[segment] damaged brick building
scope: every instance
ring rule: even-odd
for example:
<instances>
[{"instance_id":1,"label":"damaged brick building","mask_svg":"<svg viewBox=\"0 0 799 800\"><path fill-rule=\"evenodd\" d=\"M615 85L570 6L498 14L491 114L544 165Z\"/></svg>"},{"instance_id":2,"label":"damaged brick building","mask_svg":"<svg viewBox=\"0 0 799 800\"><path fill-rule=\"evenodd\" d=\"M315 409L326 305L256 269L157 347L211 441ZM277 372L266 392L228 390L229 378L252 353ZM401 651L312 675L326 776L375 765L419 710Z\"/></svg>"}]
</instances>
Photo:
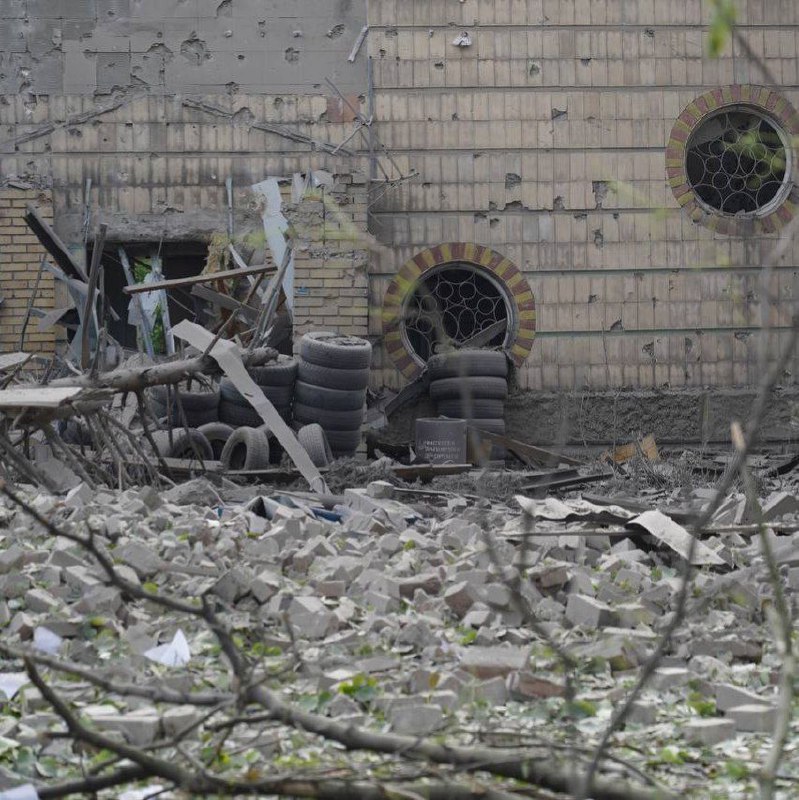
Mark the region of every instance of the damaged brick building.
<instances>
[{"instance_id":1,"label":"damaged brick building","mask_svg":"<svg viewBox=\"0 0 799 800\"><path fill-rule=\"evenodd\" d=\"M120 244L133 252L158 253L168 278L202 270L211 233L243 235L263 225L251 186L279 177L281 205L299 237L288 291L297 333L316 327L369 335L376 348L372 385L398 388L419 374L442 325L448 337L504 347L516 365L519 388L543 392L714 389L682 434L699 439L718 435L702 427L723 388L750 389L789 336L797 291L795 137L799 134L797 61L799 5L788 0L738 0L739 36L716 59L706 48L710 4L697 0L573 0L331 0L322 4L296 0L3 0L0 9L0 349L15 349L43 250L21 221L27 202L35 203L79 261L85 261L97 223L107 223L109 257ZM68 304L68 291L46 271L38 287L37 307L55 318ZM329 173L312 199L297 202L295 174L313 177L314 170ZM28 332L26 347L53 348L57 329L43 325ZM733 144L734 164L719 155L718 142ZM790 388L799 372L795 362L782 381ZM508 417L530 414L522 401ZM683 410L677 394L666 405ZM550 423L566 413L559 404Z\"/></svg>"}]
</instances>

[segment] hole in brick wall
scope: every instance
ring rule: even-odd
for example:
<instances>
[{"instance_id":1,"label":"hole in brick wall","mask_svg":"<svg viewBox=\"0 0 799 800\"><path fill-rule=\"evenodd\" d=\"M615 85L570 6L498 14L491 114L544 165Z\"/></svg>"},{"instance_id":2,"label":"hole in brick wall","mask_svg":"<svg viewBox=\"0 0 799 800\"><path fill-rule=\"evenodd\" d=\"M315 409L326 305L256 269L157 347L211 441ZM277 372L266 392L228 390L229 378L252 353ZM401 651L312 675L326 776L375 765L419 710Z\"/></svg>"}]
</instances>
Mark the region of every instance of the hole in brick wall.
<instances>
[{"instance_id":1,"label":"hole in brick wall","mask_svg":"<svg viewBox=\"0 0 799 800\"><path fill-rule=\"evenodd\" d=\"M131 298L123 292L126 281L119 254L119 246L123 247L128 257L135 282L141 282L152 267L153 255L159 254L164 279L173 279L189 277L200 274L205 266L208 253L208 244L198 241L162 243L159 250L159 243L111 243L104 249L102 261L105 267L105 292L107 301L119 316L119 321L109 320L109 334L124 347L135 350L137 346L135 327L127 323ZM204 319L203 309L207 304L191 294L190 287L173 289L168 292L169 318L173 326L185 319L202 323ZM87 249L87 264L91 263L92 249L91 244Z\"/></svg>"},{"instance_id":2,"label":"hole in brick wall","mask_svg":"<svg viewBox=\"0 0 799 800\"><path fill-rule=\"evenodd\" d=\"M425 363L443 344L450 342L463 343L480 333L493 327L494 332L487 341L479 343L481 347L497 347L505 344L508 336L511 306L507 286L495 275L470 264L454 262L429 271L407 297L402 325L403 333L412 352Z\"/></svg>"}]
</instances>

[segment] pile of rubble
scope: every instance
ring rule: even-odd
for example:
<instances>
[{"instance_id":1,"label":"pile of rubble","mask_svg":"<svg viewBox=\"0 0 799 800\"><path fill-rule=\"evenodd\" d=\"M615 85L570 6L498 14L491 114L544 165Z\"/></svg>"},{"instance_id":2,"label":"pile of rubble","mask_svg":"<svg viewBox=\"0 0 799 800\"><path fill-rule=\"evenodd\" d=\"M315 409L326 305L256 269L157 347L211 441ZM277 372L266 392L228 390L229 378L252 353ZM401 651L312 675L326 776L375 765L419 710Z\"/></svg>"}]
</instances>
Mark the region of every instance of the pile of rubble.
<instances>
[{"instance_id":1,"label":"pile of rubble","mask_svg":"<svg viewBox=\"0 0 799 800\"><path fill-rule=\"evenodd\" d=\"M599 772L609 785L635 784L648 797L641 773L676 792L733 798L751 796L780 711L777 689L783 659L772 632L774 598L755 525L731 523L732 498L707 526L711 533L690 554L682 550L691 533L662 512L595 504L579 497L501 500L447 491L436 485L406 487L379 480L332 495L297 492L271 493L198 479L162 493L150 487L115 491L76 486L64 498L20 489L21 499L63 531L87 535L108 554L121 583L115 585L98 561L70 539L54 535L8 498L0 508L0 671L0 691L7 697L0 721L0 790L81 778L88 763L50 701L23 670L19 655L35 656L49 685L93 731L189 766L196 762L226 777L264 775L262 764L302 777L334 769L345 778L387 780L402 769L361 747L343 760L340 745L236 704L237 679L216 635L202 619L130 595L124 584L189 604L206 597L261 680L293 707L361 729L434 739L467 746L514 748L572 770L584 765L678 610L687 554L699 566L686 597L685 616L618 733ZM771 497L767 536L786 587L799 590L799 504L791 493ZM790 787L799 779L799 726L793 721L780 774ZM145 797L129 786L99 792L99 797ZM172 691L182 702L153 702L146 690ZM172 788L155 775L140 785ZM692 497L695 509L709 500L700 489Z\"/></svg>"}]
</instances>

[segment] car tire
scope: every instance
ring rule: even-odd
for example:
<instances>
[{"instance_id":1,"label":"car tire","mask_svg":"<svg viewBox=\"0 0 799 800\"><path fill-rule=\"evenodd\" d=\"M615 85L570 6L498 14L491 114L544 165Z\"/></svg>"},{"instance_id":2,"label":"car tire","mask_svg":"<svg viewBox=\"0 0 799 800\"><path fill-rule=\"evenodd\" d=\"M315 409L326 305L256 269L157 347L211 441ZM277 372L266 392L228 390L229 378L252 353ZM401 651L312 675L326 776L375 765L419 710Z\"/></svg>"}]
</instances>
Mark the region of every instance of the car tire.
<instances>
[{"instance_id":1,"label":"car tire","mask_svg":"<svg viewBox=\"0 0 799 800\"><path fill-rule=\"evenodd\" d=\"M170 431L153 431L152 436L161 457L191 460L197 460L198 454L203 461L214 460L213 450L208 440L199 430L190 428L188 430L177 428L171 432L171 445L170 443Z\"/></svg>"},{"instance_id":2,"label":"car tire","mask_svg":"<svg viewBox=\"0 0 799 800\"><path fill-rule=\"evenodd\" d=\"M347 411L322 409L295 402L293 412L295 420L307 424L318 423L327 431L350 431L360 429L365 416L363 407L355 410L345 410Z\"/></svg>"},{"instance_id":3,"label":"car tire","mask_svg":"<svg viewBox=\"0 0 799 800\"><path fill-rule=\"evenodd\" d=\"M297 433L297 438L301 446L305 449L314 465L319 468L328 466L333 459L332 453L324 429L318 424L312 424L302 427Z\"/></svg>"},{"instance_id":4,"label":"car tire","mask_svg":"<svg viewBox=\"0 0 799 800\"><path fill-rule=\"evenodd\" d=\"M241 427L234 431L226 443L221 455L221 460L226 470L261 470L270 468L270 451L267 433L261 429L250 427Z\"/></svg>"},{"instance_id":5,"label":"car tire","mask_svg":"<svg viewBox=\"0 0 799 800\"><path fill-rule=\"evenodd\" d=\"M340 390L365 390L369 382L369 368L353 369L341 369L300 361L298 369L298 381L319 387Z\"/></svg>"},{"instance_id":6,"label":"car tire","mask_svg":"<svg viewBox=\"0 0 799 800\"><path fill-rule=\"evenodd\" d=\"M367 341L358 337L339 334L331 332L311 332L305 334L302 338L300 346L300 353L303 360L317 365L337 368L352 369L368 369L371 363L372 349L371 344Z\"/></svg>"},{"instance_id":7,"label":"car tire","mask_svg":"<svg viewBox=\"0 0 799 800\"><path fill-rule=\"evenodd\" d=\"M476 376L506 378L508 374L508 361L504 352L485 350L473 350L465 349L433 355L428 361L427 370L431 381L450 378L478 377Z\"/></svg>"},{"instance_id":8,"label":"car tire","mask_svg":"<svg viewBox=\"0 0 799 800\"><path fill-rule=\"evenodd\" d=\"M255 410L251 405L245 406L223 399L220 403L219 412L219 421L227 424L235 428L244 427L259 427L265 424L263 419ZM290 406L276 406L276 409L285 422L291 420L291 410Z\"/></svg>"},{"instance_id":9,"label":"car tire","mask_svg":"<svg viewBox=\"0 0 799 800\"><path fill-rule=\"evenodd\" d=\"M454 378L447 378L435 380L430 383L429 392L430 396L434 401L447 400L457 400L462 401L466 398L506 400L508 393L508 387L505 378L478 376L476 377Z\"/></svg>"},{"instance_id":10,"label":"car tire","mask_svg":"<svg viewBox=\"0 0 799 800\"><path fill-rule=\"evenodd\" d=\"M267 398L276 406L283 406L290 405L293 395L293 385L289 385L267 386L259 384L259 387ZM232 381L224 377L220 383L220 395L223 400L246 407L252 407L250 401L242 395Z\"/></svg>"},{"instance_id":11,"label":"car tire","mask_svg":"<svg viewBox=\"0 0 799 800\"><path fill-rule=\"evenodd\" d=\"M203 434L209 442L213 451L213 456L215 460L221 460L221 455L227 441L234 432L234 428L228 424L220 422L212 422L204 425L197 429Z\"/></svg>"},{"instance_id":12,"label":"car tire","mask_svg":"<svg viewBox=\"0 0 799 800\"><path fill-rule=\"evenodd\" d=\"M300 381L295 384L294 396L297 403L323 409L334 411L356 410L363 407L365 400L365 394L363 390L340 390L317 386Z\"/></svg>"},{"instance_id":13,"label":"car tire","mask_svg":"<svg viewBox=\"0 0 799 800\"><path fill-rule=\"evenodd\" d=\"M262 387L269 386L269 387L292 386L296 380L298 368L298 362L292 357L281 355L276 362L259 367L249 368L248 372L255 382Z\"/></svg>"},{"instance_id":14,"label":"car tire","mask_svg":"<svg viewBox=\"0 0 799 800\"><path fill-rule=\"evenodd\" d=\"M351 455L356 451L362 440L362 435L360 429L355 430L342 431L334 430L327 430L325 431L328 442L335 457L337 458L343 455Z\"/></svg>"}]
</instances>

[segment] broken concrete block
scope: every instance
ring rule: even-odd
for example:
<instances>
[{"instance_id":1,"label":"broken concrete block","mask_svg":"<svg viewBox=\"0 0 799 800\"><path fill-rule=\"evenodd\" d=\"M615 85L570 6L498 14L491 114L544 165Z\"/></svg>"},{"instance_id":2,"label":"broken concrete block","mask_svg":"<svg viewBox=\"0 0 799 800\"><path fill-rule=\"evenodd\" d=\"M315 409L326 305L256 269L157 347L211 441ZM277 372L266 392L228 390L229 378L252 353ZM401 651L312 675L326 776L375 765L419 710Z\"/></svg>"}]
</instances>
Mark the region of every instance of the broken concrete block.
<instances>
[{"instance_id":1,"label":"broken concrete block","mask_svg":"<svg viewBox=\"0 0 799 800\"><path fill-rule=\"evenodd\" d=\"M234 567L223 574L216 582L211 591L226 603L234 603L246 595L251 590L252 578L244 569Z\"/></svg>"},{"instance_id":2,"label":"broken concrete block","mask_svg":"<svg viewBox=\"0 0 799 800\"><path fill-rule=\"evenodd\" d=\"M24 598L27 609L34 613L43 613L58 609L61 605L59 601L48 592L42 589L32 589L26 593Z\"/></svg>"},{"instance_id":3,"label":"broken concrete block","mask_svg":"<svg viewBox=\"0 0 799 800\"><path fill-rule=\"evenodd\" d=\"M113 586L98 585L89 588L80 600L73 607L76 612L83 614L100 614L115 615L122 604L122 597L119 589Z\"/></svg>"},{"instance_id":4,"label":"broken concrete block","mask_svg":"<svg viewBox=\"0 0 799 800\"><path fill-rule=\"evenodd\" d=\"M422 589L429 595L438 595L442 587L442 582L440 577L437 572L428 572L418 575L400 580L400 592L402 597L406 599L412 599L417 589Z\"/></svg>"},{"instance_id":5,"label":"broken concrete block","mask_svg":"<svg viewBox=\"0 0 799 800\"><path fill-rule=\"evenodd\" d=\"M141 747L151 744L158 738L162 721L154 710L142 709L126 714L120 714L116 712L108 715L102 714L92 717L92 721L99 730L114 731L122 734L126 741L133 745Z\"/></svg>"},{"instance_id":6,"label":"broken concrete block","mask_svg":"<svg viewBox=\"0 0 799 800\"><path fill-rule=\"evenodd\" d=\"M293 598L288 609L288 618L298 637L312 639L322 639L338 630L338 619L324 604L320 599L315 597L302 596Z\"/></svg>"},{"instance_id":7,"label":"broken concrete block","mask_svg":"<svg viewBox=\"0 0 799 800\"><path fill-rule=\"evenodd\" d=\"M63 572L63 576L66 583L72 590L82 594L92 588L101 584L100 580L88 569L83 566L73 566L66 568Z\"/></svg>"},{"instance_id":8,"label":"broken concrete block","mask_svg":"<svg viewBox=\"0 0 799 800\"><path fill-rule=\"evenodd\" d=\"M259 603L263 604L275 595L279 591L281 578L271 570L266 569L259 573L252 581L250 585L250 591Z\"/></svg>"},{"instance_id":9,"label":"broken concrete block","mask_svg":"<svg viewBox=\"0 0 799 800\"><path fill-rule=\"evenodd\" d=\"M387 481L381 480L379 481L372 481L367 485L366 490L369 497L379 499L386 499L394 497L394 486Z\"/></svg>"},{"instance_id":10,"label":"broken concrete block","mask_svg":"<svg viewBox=\"0 0 799 800\"><path fill-rule=\"evenodd\" d=\"M562 697L565 692L564 686L533 674L527 670L523 670L510 675L507 683L511 697L515 700L522 702L526 701L552 697Z\"/></svg>"},{"instance_id":11,"label":"broken concrete block","mask_svg":"<svg viewBox=\"0 0 799 800\"><path fill-rule=\"evenodd\" d=\"M762 508L763 518L766 521L771 521L789 514L799 513L799 498L795 493L785 492L778 492L769 496Z\"/></svg>"},{"instance_id":12,"label":"broken concrete block","mask_svg":"<svg viewBox=\"0 0 799 800\"><path fill-rule=\"evenodd\" d=\"M529 658L529 648L517 647L479 647L473 646L464 649L460 661L460 668L478 678L485 679L507 675L524 669L527 665Z\"/></svg>"},{"instance_id":13,"label":"broken concrete block","mask_svg":"<svg viewBox=\"0 0 799 800\"><path fill-rule=\"evenodd\" d=\"M776 720L777 710L775 706L757 703L737 706L729 709L725 712L726 718L733 721L739 731L750 732L773 732Z\"/></svg>"},{"instance_id":14,"label":"broken concrete block","mask_svg":"<svg viewBox=\"0 0 799 800\"><path fill-rule=\"evenodd\" d=\"M613 607L618 619L618 627L625 627L634 628L640 625L651 625L655 618L654 613L644 605L636 603L621 603Z\"/></svg>"},{"instance_id":15,"label":"broken concrete block","mask_svg":"<svg viewBox=\"0 0 799 800\"><path fill-rule=\"evenodd\" d=\"M24 561L26 554L24 550L16 545L12 545L9 547L0 551L0 574L4 574L20 568Z\"/></svg>"},{"instance_id":16,"label":"broken concrete block","mask_svg":"<svg viewBox=\"0 0 799 800\"><path fill-rule=\"evenodd\" d=\"M460 620L466 615L477 599L476 593L472 585L466 581L462 581L451 586L444 592L444 600L447 605Z\"/></svg>"},{"instance_id":17,"label":"broken concrete block","mask_svg":"<svg viewBox=\"0 0 799 800\"><path fill-rule=\"evenodd\" d=\"M689 742L706 746L712 746L735 736L736 726L734 721L722 718L704 718L687 721L683 727L683 733Z\"/></svg>"},{"instance_id":18,"label":"broken concrete block","mask_svg":"<svg viewBox=\"0 0 799 800\"><path fill-rule=\"evenodd\" d=\"M575 626L594 629L614 624L615 618L613 611L608 605L592 597L576 594L571 594L568 600L566 610L566 618Z\"/></svg>"},{"instance_id":19,"label":"broken concrete block","mask_svg":"<svg viewBox=\"0 0 799 800\"><path fill-rule=\"evenodd\" d=\"M196 707L189 705L169 707L165 712L162 721L164 732L166 736L174 736L195 723L200 718L201 713Z\"/></svg>"},{"instance_id":20,"label":"broken concrete block","mask_svg":"<svg viewBox=\"0 0 799 800\"><path fill-rule=\"evenodd\" d=\"M640 700L633 703L628 718L628 722L635 724L647 725L651 725L655 723L657 719L658 707L655 703Z\"/></svg>"},{"instance_id":21,"label":"broken concrete block","mask_svg":"<svg viewBox=\"0 0 799 800\"><path fill-rule=\"evenodd\" d=\"M114 556L132 568L142 580L153 576L164 568L164 562L153 550L140 542L133 541L119 547L114 552Z\"/></svg>"},{"instance_id":22,"label":"broken concrete block","mask_svg":"<svg viewBox=\"0 0 799 800\"><path fill-rule=\"evenodd\" d=\"M654 689L666 691L685 686L696 676L689 670L681 667L660 667L654 671L649 685Z\"/></svg>"},{"instance_id":23,"label":"broken concrete block","mask_svg":"<svg viewBox=\"0 0 799 800\"><path fill-rule=\"evenodd\" d=\"M391 708L387 717L393 731L400 734L420 736L427 735L443 726L444 718L442 709L436 705L410 704Z\"/></svg>"}]
</instances>

